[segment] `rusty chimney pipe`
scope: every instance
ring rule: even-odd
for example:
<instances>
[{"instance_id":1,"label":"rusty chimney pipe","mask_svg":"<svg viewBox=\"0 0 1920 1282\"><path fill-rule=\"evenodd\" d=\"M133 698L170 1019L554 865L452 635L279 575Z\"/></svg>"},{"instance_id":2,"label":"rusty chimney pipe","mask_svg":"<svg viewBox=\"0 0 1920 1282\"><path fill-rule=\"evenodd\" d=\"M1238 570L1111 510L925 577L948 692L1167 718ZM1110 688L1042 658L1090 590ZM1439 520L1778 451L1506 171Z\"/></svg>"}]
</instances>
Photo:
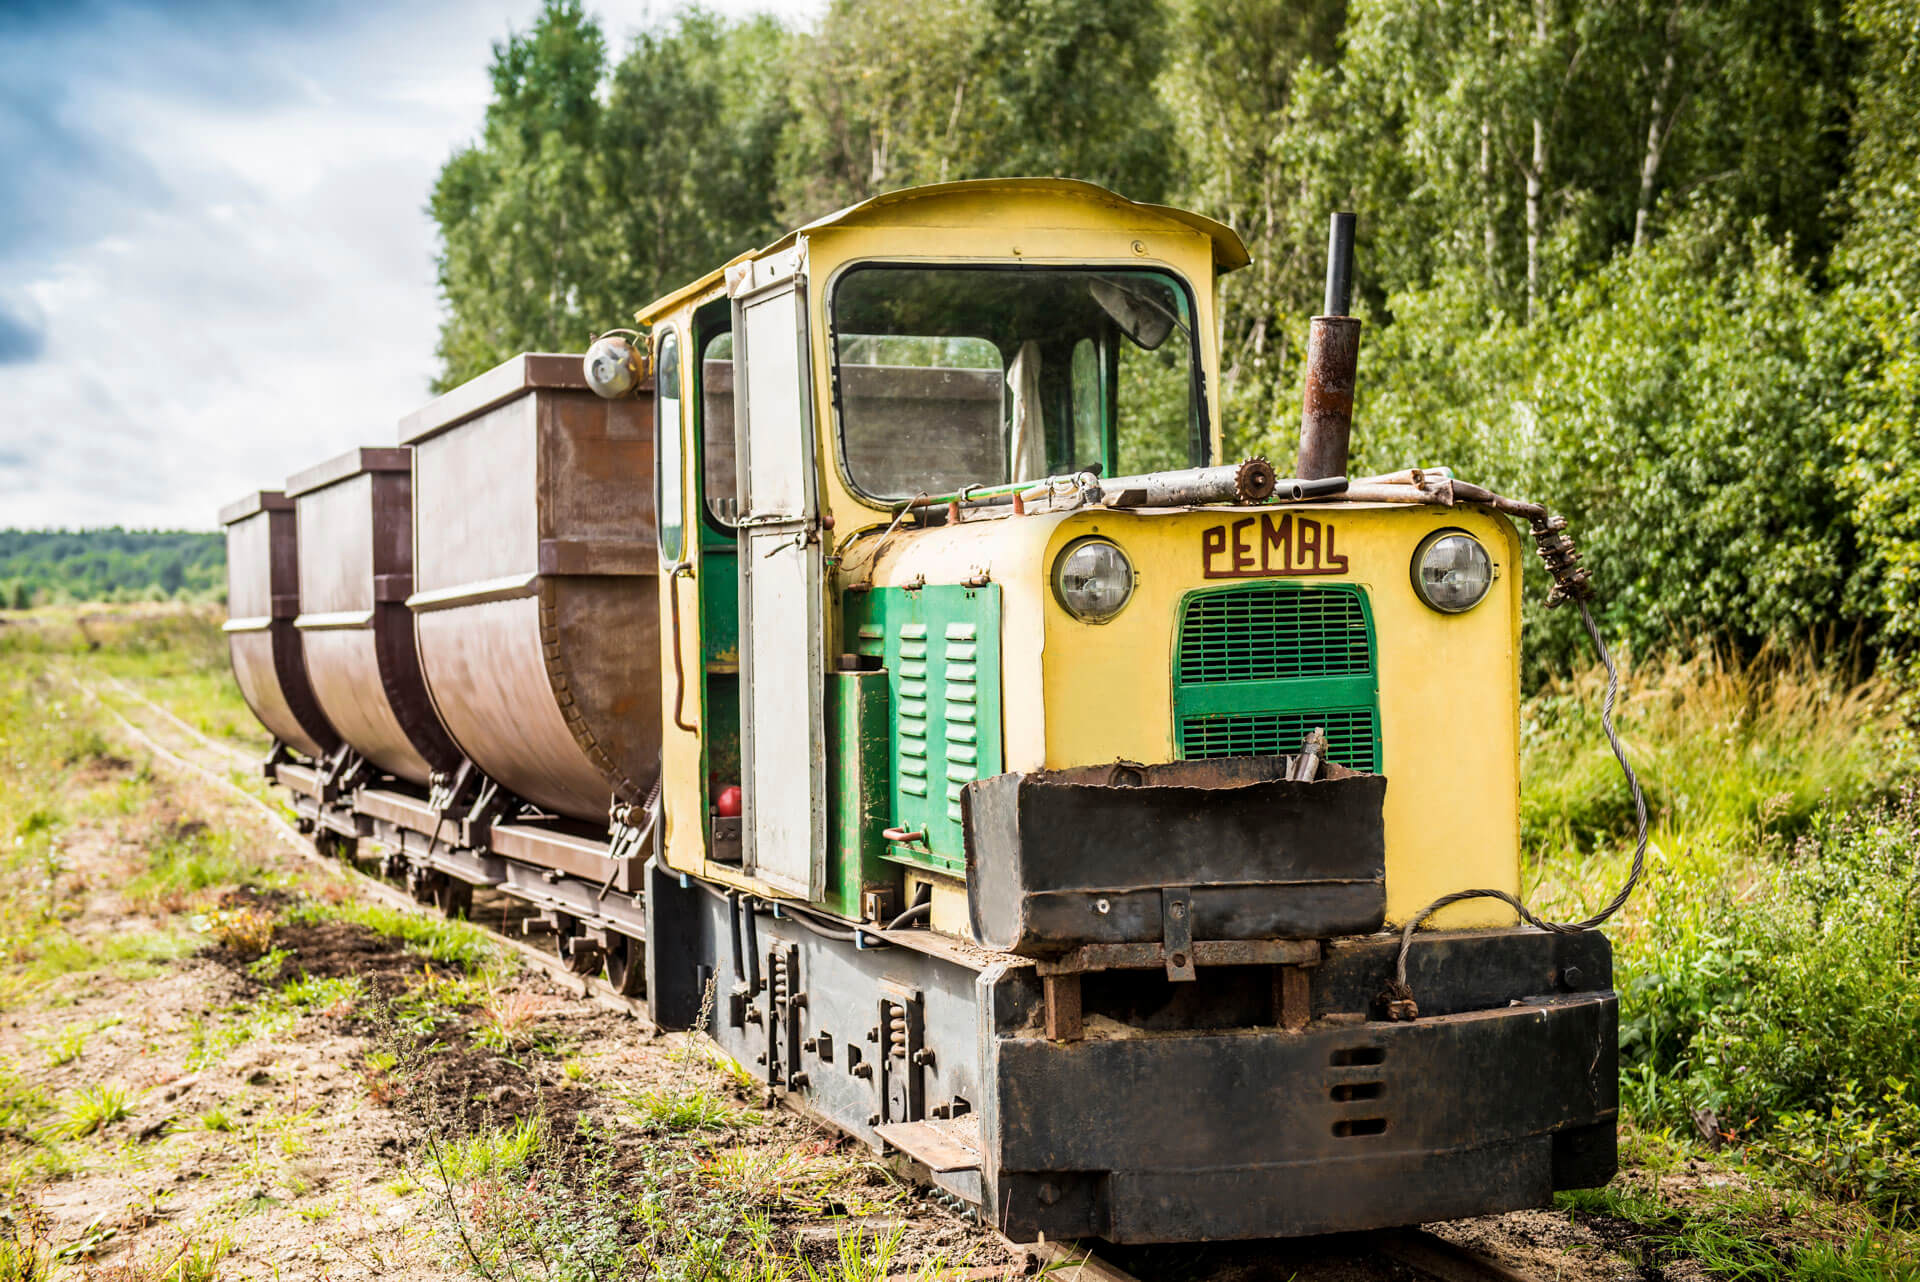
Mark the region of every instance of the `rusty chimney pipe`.
<instances>
[{"instance_id":1,"label":"rusty chimney pipe","mask_svg":"<svg viewBox=\"0 0 1920 1282\"><path fill-rule=\"evenodd\" d=\"M1346 475L1361 322L1350 316L1355 214L1339 211L1331 216L1324 306L1326 313L1311 319L1300 444L1295 474L1299 479L1319 479Z\"/></svg>"}]
</instances>

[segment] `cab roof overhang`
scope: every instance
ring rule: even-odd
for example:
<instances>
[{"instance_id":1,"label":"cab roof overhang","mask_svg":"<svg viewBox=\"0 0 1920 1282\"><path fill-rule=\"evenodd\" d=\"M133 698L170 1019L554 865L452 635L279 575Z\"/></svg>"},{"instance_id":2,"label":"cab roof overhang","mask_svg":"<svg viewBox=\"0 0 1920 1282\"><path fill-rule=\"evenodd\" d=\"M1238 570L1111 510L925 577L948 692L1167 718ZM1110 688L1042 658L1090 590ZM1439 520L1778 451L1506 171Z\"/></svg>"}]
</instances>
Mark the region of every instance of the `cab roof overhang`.
<instances>
[{"instance_id":1,"label":"cab roof overhang","mask_svg":"<svg viewBox=\"0 0 1920 1282\"><path fill-rule=\"evenodd\" d=\"M1215 268L1223 273L1247 266L1251 259L1241 239L1231 227L1206 216L1173 207L1136 202L1091 182L1061 178L995 178L959 181L908 188L876 196L806 224L765 247L741 255L692 282L652 302L635 314L643 323L714 287L732 264L781 250L802 236L826 228L884 224L903 207L994 194L1046 195L1105 206L1134 220L1162 221L1204 234L1210 240Z\"/></svg>"}]
</instances>

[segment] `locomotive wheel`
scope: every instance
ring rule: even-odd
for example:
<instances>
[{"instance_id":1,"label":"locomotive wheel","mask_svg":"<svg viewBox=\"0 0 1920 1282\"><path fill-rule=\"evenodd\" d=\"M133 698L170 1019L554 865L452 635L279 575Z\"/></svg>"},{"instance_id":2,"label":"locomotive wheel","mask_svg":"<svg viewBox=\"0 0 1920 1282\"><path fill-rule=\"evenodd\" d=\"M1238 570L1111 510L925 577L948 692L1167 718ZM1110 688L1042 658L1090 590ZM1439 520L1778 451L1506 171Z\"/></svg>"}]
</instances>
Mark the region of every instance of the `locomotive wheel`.
<instances>
[{"instance_id":1,"label":"locomotive wheel","mask_svg":"<svg viewBox=\"0 0 1920 1282\"><path fill-rule=\"evenodd\" d=\"M604 953L604 971L606 979L620 995L629 997L640 996L644 989L644 944L621 934L610 934Z\"/></svg>"},{"instance_id":2,"label":"locomotive wheel","mask_svg":"<svg viewBox=\"0 0 1920 1282\"><path fill-rule=\"evenodd\" d=\"M452 919L471 919L474 885L443 873L436 880L432 890L433 903L445 917Z\"/></svg>"}]
</instances>

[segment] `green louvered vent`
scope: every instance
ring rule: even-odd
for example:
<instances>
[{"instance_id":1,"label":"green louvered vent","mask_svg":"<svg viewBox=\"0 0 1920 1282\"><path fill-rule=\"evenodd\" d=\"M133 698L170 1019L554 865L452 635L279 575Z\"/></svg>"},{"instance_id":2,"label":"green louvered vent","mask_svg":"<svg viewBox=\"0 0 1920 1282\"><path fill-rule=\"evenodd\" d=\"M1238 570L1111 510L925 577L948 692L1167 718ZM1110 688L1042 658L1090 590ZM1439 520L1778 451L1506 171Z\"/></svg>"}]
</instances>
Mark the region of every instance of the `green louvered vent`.
<instances>
[{"instance_id":1,"label":"green louvered vent","mask_svg":"<svg viewBox=\"0 0 1920 1282\"><path fill-rule=\"evenodd\" d=\"M893 708L891 826L927 834L925 843L901 843L888 847L888 859L956 872L965 869L960 794L966 783L1001 772L999 637L999 588L990 584L977 589L948 584L915 589L883 588L848 596L847 621L857 652L879 659L888 673Z\"/></svg>"},{"instance_id":2,"label":"green louvered vent","mask_svg":"<svg viewBox=\"0 0 1920 1282\"><path fill-rule=\"evenodd\" d=\"M1296 752L1304 735L1315 726L1327 731L1330 759L1355 770L1381 771L1374 637L1365 592L1355 585L1261 585L1193 593L1184 602L1174 673L1174 707L1177 747L1183 759Z\"/></svg>"},{"instance_id":3,"label":"green louvered vent","mask_svg":"<svg viewBox=\"0 0 1920 1282\"><path fill-rule=\"evenodd\" d=\"M977 649L977 625L970 621L948 623L944 630L944 673L945 801L946 818L953 824L961 824L960 793L965 784L979 778Z\"/></svg>"},{"instance_id":4,"label":"green louvered vent","mask_svg":"<svg viewBox=\"0 0 1920 1282\"><path fill-rule=\"evenodd\" d=\"M898 790L915 798L926 799L929 791L927 672L926 624L910 623L899 628L898 671Z\"/></svg>"}]
</instances>

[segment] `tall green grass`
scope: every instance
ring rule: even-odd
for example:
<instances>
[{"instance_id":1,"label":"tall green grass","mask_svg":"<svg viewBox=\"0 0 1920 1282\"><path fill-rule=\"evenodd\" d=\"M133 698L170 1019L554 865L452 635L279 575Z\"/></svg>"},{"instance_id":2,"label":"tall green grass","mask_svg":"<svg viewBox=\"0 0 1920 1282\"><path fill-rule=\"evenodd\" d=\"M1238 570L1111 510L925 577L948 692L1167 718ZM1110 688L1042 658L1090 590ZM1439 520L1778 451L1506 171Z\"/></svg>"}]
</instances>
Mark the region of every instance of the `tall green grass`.
<instances>
[{"instance_id":1,"label":"tall green grass","mask_svg":"<svg viewBox=\"0 0 1920 1282\"><path fill-rule=\"evenodd\" d=\"M1640 665L1624 673L1619 725L1653 807L1654 837L1647 877L1627 910L1611 925L1622 1011L1623 1104L1641 1125L1674 1130L1788 1182L1863 1203L1894 1224L1913 1225L1920 1202L1920 922L1920 803L1911 730L1900 714L1905 690L1889 675L1858 680L1810 651L1739 662L1720 655ZM1534 903L1562 920L1603 903L1626 874L1633 829L1631 803L1600 733L1598 709L1605 680L1597 668L1549 685L1525 709L1523 826Z\"/></svg>"},{"instance_id":2,"label":"tall green grass","mask_svg":"<svg viewBox=\"0 0 1920 1282\"><path fill-rule=\"evenodd\" d=\"M1745 845L1766 837L1790 838L1806 830L1822 807L1848 807L1892 796L1917 764L1912 738L1899 713L1899 687L1885 675L1859 681L1810 648L1788 653L1769 651L1749 660L1714 651L1686 659L1622 664L1618 725L1644 786L1656 825L1669 838ZM1600 727L1605 675L1597 665L1548 683L1526 703L1522 717L1524 845L1535 859L1603 849L1632 835L1634 811Z\"/></svg>"}]
</instances>

